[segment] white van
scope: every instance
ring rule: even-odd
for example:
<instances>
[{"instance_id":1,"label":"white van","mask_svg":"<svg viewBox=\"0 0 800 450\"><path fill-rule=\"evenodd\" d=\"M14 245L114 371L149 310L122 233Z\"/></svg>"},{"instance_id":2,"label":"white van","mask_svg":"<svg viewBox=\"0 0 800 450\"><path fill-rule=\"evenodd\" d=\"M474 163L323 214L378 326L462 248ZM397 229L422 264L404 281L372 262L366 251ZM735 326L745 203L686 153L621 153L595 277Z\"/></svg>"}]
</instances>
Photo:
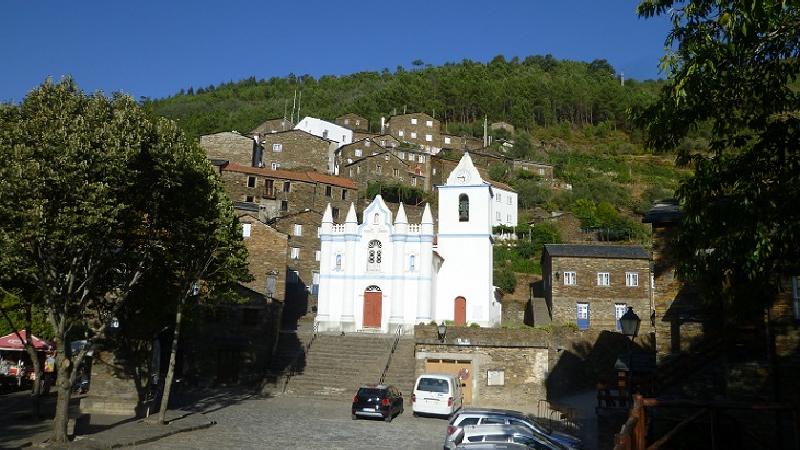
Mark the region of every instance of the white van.
<instances>
[{"instance_id":1,"label":"white van","mask_svg":"<svg viewBox=\"0 0 800 450\"><path fill-rule=\"evenodd\" d=\"M421 414L427 414L449 416L462 407L463 398L461 387L461 381L456 375L446 374L422 374L416 381L412 397L412 410L415 417Z\"/></svg>"}]
</instances>

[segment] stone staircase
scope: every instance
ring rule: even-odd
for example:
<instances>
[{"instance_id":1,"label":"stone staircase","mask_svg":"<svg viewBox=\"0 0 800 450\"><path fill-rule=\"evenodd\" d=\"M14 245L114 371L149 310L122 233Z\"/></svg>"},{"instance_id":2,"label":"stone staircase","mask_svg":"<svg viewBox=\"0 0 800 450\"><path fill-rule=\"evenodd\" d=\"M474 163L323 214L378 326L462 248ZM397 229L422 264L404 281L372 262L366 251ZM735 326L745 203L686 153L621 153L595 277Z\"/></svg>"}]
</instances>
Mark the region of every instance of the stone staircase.
<instances>
[{"instance_id":1,"label":"stone staircase","mask_svg":"<svg viewBox=\"0 0 800 450\"><path fill-rule=\"evenodd\" d=\"M394 339L393 335L375 334L352 334L347 336L319 334L311 340L312 333L299 331L295 333L282 333L273 359L272 370L267 376L263 392L274 395L321 396L333 398L351 398L361 384L377 383L386 365ZM412 337L405 337L400 339L385 380L386 384L395 384L406 394L414 383L414 342Z\"/></svg>"}]
</instances>

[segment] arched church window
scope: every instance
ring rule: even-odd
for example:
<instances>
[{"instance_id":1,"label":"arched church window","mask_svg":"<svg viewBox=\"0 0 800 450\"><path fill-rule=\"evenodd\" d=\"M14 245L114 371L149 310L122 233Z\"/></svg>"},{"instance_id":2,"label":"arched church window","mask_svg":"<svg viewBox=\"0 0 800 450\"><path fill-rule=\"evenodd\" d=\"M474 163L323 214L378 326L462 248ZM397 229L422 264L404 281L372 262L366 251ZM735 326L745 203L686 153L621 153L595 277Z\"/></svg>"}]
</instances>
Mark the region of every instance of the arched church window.
<instances>
[{"instance_id":1,"label":"arched church window","mask_svg":"<svg viewBox=\"0 0 800 450\"><path fill-rule=\"evenodd\" d=\"M374 225L378 225L379 223L379 214L375 213L373 217L373 223Z\"/></svg>"},{"instance_id":2,"label":"arched church window","mask_svg":"<svg viewBox=\"0 0 800 450\"><path fill-rule=\"evenodd\" d=\"M368 271L376 271L380 270L380 265L382 257L381 253L382 243L378 240L371 240L368 245Z\"/></svg>"},{"instance_id":3,"label":"arched church window","mask_svg":"<svg viewBox=\"0 0 800 450\"><path fill-rule=\"evenodd\" d=\"M458 204L459 220L461 222L465 222L469 221L469 199L467 194L460 194L459 197L459 206Z\"/></svg>"},{"instance_id":4,"label":"arched church window","mask_svg":"<svg viewBox=\"0 0 800 450\"><path fill-rule=\"evenodd\" d=\"M342 267L342 255L340 254L336 254L335 261L335 270L337 271L341 271Z\"/></svg>"},{"instance_id":5,"label":"arched church window","mask_svg":"<svg viewBox=\"0 0 800 450\"><path fill-rule=\"evenodd\" d=\"M414 272L416 267L416 259L415 255L410 255L409 260L409 270L410 272Z\"/></svg>"}]
</instances>

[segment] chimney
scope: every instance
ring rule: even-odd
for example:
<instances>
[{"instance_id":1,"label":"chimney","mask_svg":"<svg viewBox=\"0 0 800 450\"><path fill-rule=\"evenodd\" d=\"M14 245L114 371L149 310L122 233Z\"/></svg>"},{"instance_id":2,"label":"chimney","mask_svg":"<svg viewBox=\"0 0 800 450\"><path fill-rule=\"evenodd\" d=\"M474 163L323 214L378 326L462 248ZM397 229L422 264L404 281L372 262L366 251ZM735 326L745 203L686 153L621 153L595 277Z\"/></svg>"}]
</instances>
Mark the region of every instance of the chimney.
<instances>
[{"instance_id":1,"label":"chimney","mask_svg":"<svg viewBox=\"0 0 800 450\"><path fill-rule=\"evenodd\" d=\"M488 147L489 142L488 139L488 117L486 114L484 119L483 136L483 147Z\"/></svg>"},{"instance_id":2,"label":"chimney","mask_svg":"<svg viewBox=\"0 0 800 450\"><path fill-rule=\"evenodd\" d=\"M380 126L380 130L381 134L385 134L385 117L381 116Z\"/></svg>"},{"instance_id":3,"label":"chimney","mask_svg":"<svg viewBox=\"0 0 800 450\"><path fill-rule=\"evenodd\" d=\"M252 155L252 162L251 160L252 167L263 167L262 156L263 152L262 147L260 143L260 137L257 135L254 136Z\"/></svg>"}]
</instances>

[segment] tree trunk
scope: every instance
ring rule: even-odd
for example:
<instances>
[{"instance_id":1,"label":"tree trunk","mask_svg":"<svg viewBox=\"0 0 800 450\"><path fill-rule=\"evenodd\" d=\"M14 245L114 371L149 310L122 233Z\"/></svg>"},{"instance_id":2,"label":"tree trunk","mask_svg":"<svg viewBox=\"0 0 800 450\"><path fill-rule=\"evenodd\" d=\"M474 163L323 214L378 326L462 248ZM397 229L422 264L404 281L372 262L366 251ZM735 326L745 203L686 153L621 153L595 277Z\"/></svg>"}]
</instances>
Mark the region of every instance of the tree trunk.
<instances>
[{"instance_id":1,"label":"tree trunk","mask_svg":"<svg viewBox=\"0 0 800 450\"><path fill-rule=\"evenodd\" d=\"M32 408L32 414L35 419L38 419L40 414L40 397L44 383L42 366L37 353L33 345L32 328L32 305L28 304L26 308L25 327L26 337L25 348L32 362L34 370L34 380L31 392Z\"/></svg>"},{"instance_id":2,"label":"tree trunk","mask_svg":"<svg viewBox=\"0 0 800 450\"><path fill-rule=\"evenodd\" d=\"M69 418L69 405L71 394L71 382L72 363L69 357L66 356L66 348L61 348L57 358L57 380L56 385L58 394L54 419L53 422L53 432L52 441L58 443L66 443L68 440L67 426ZM65 341L58 342L63 345Z\"/></svg>"},{"instance_id":3,"label":"tree trunk","mask_svg":"<svg viewBox=\"0 0 800 450\"><path fill-rule=\"evenodd\" d=\"M168 371L165 379L158 419L159 423L166 424L166 420L165 416L168 408L169 400L174 377L174 371L181 326L182 316L182 309L185 301L186 295L184 295L178 305L176 312L175 327L171 349Z\"/></svg>"}]
</instances>

